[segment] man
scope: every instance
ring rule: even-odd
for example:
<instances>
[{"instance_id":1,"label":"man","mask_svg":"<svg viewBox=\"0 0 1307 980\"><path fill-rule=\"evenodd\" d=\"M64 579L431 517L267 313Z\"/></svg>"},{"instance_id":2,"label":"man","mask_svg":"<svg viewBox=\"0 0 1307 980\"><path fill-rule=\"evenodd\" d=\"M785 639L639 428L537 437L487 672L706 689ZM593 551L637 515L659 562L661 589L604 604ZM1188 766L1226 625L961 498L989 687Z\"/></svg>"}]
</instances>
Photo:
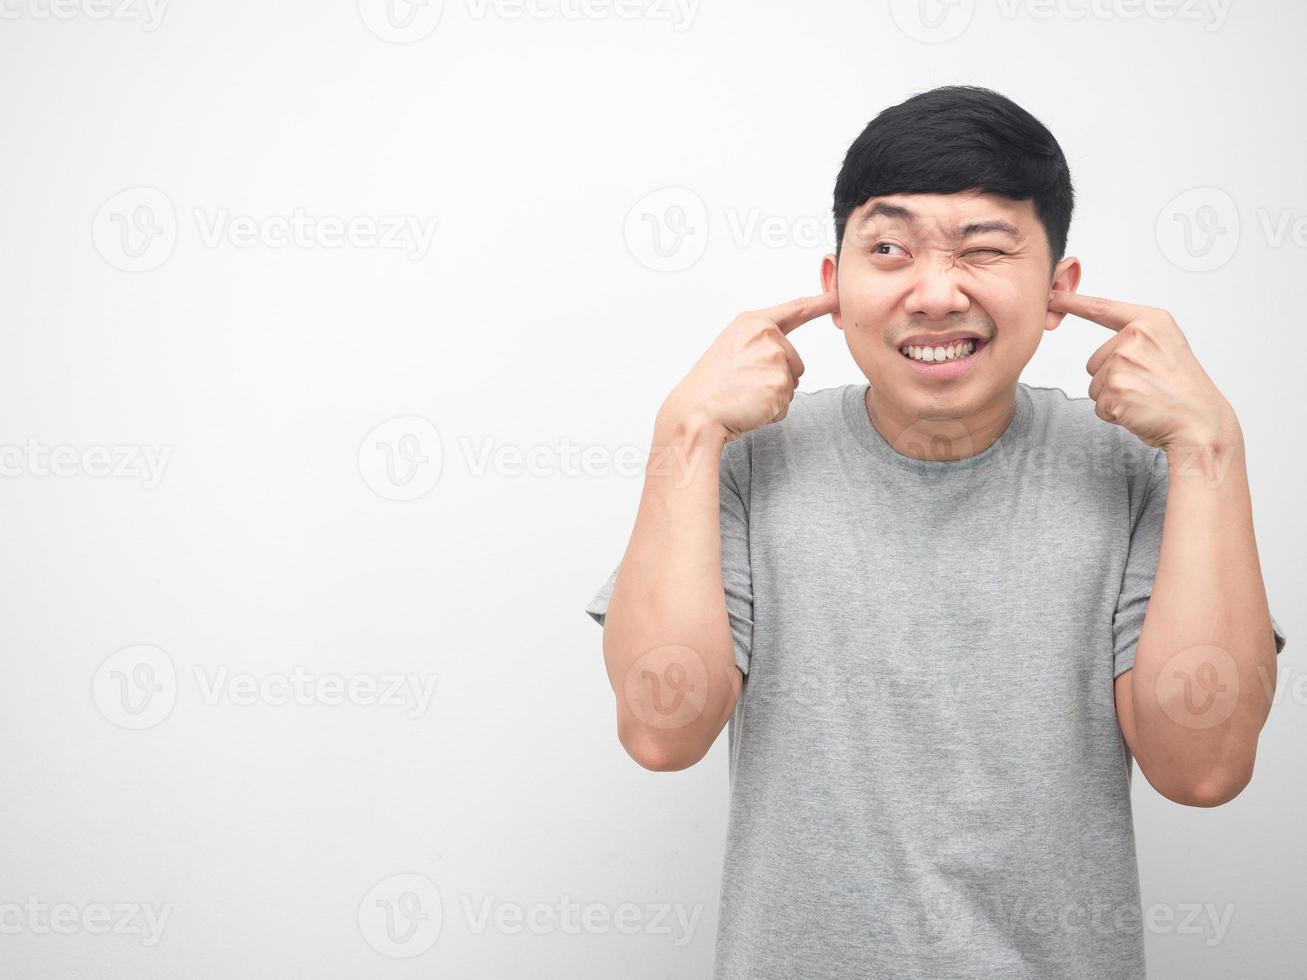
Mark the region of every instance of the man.
<instances>
[{"instance_id":1,"label":"man","mask_svg":"<svg viewBox=\"0 0 1307 980\"><path fill-rule=\"evenodd\" d=\"M680 770L701 759L729 719L731 798L715 971L717 978L1143 978L1143 930L1130 803L1132 761L1163 796L1187 806L1219 806L1248 784L1285 637L1268 609L1256 549L1240 425L1167 312L1078 294L1080 261L1064 255L1074 196L1062 149L1041 122L995 91L955 86L925 92L879 114L849 149L835 187L836 252L822 260L822 295L738 316L661 404L635 527L623 559L586 610L603 628L603 656L616 694L620 744L649 770ZM1070 313L1107 329L1089 364L1089 398L1017 381L1041 339ZM803 366L790 334L805 322L829 313L868 383L797 393Z\"/></svg>"}]
</instances>

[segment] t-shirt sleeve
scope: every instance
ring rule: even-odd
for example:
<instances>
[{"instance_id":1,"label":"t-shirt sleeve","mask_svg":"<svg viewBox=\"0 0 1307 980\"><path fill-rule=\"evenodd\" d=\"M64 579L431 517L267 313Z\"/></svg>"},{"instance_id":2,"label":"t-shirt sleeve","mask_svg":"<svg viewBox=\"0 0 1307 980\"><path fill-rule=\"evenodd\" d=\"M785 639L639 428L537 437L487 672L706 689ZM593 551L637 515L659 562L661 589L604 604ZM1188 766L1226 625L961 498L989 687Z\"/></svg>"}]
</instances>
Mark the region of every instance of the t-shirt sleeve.
<instances>
[{"instance_id":1,"label":"t-shirt sleeve","mask_svg":"<svg viewBox=\"0 0 1307 980\"><path fill-rule=\"evenodd\" d=\"M733 639L735 662L744 675L749 671L753 631L752 579L749 558L748 505L750 484L749 433L724 446L719 469L719 492L723 582L728 620ZM608 605L621 565L620 560L584 610L599 626L604 624Z\"/></svg>"},{"instance_id":2,"label":"t-shirt sleeve","mask_svg":"<svg viewBox=\"0 0 1307 980\"><path fill-rule=\"evenodd\" d=\"M1155 449L1138 516L1131 535L1129 551L1114 619L1114 678L1132 668L1135 662L1137 645L1153 586L1160 552L1168 491L1168 461L1164 450ZM1285 634L1273 614L1271 620L1276 655L1282 651L1286 642Z\"/></svg>"}]
</instances>

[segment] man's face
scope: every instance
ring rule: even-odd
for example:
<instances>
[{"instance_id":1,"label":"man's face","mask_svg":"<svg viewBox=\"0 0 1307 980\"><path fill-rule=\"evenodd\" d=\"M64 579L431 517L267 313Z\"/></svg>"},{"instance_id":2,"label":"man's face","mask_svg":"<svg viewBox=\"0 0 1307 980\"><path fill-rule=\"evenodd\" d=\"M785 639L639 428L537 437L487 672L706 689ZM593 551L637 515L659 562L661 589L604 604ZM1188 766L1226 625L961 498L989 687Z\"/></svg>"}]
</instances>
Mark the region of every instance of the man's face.
<instances>
[{"instance_id":1,"label":"man's face","mask_svg":"<svg viewBox=\"0 0 1307 980\"><path fill-rule=\"evenodd\" d=\"M845 335L852 356L879 395L905 417L965 419L1010 398L1021 371L1034 354L1044 330L1054 330L1064 315L1047 310L1050 288L1075 290L1080 274L1078 259L1066 258L1052 271L1050 247L1031 200L1016 201L994 194L967 192L952 194L891 195L870 199L852 212L845 227L838 267L832 254L822 261L823 289L837 289L840 309L832 318ZM957 361L912 362L900 349L910 341L935 348L960 335L975 338L975 352Z\"/></svg>"}]
</instances>

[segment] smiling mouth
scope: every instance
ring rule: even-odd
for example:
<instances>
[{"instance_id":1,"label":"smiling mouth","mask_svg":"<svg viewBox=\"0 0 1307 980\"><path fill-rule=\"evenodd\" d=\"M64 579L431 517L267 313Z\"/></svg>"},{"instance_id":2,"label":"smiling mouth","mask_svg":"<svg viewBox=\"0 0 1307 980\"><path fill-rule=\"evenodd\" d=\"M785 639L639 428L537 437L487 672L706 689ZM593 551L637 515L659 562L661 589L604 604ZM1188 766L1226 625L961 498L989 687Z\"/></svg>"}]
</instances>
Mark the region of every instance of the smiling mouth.
<instances>
[{"instance_id":1,"label":"smiling mouth","mask_svg":"<svg viewBox=\"0 0 1307 980\"><path fill-rule=\"evenodd\" d=\"M990 342L976 337L968 337L964 340L930 346L912 344L902 346L899 351L905 361L909 361L912 369L925 377L941 380L958 377L966 373Z\"/></svg>"},{"instance_id":2,"label":"smiling mouth","mask_svg":"<svg viewBox=\"0 0 1307 980\"><path fill-rule=\"evenodd\" d=\"M907 345L899 348L901 354L912 361L920 363L938 363L964 360L972 356L985 346L987 342L976 338L969 338L964 340L936 346L916 345Z\"/></svg>"}]
</instances>

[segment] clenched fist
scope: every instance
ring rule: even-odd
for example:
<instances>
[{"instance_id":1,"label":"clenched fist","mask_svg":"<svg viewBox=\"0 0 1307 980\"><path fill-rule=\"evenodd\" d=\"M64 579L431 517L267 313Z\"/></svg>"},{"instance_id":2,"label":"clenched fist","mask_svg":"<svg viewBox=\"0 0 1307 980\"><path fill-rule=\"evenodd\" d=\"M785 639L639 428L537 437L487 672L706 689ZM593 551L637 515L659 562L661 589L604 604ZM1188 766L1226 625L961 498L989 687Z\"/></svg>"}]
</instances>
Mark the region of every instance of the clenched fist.
<instances>
[{"instance_id":1,"label":"clenched fist","mask_svg":"<svg viewBox=\"0 0 1307 980\"><path fill-rule=\"evenodd\" d=\"M719 427L726 442L731 442L749 430L784 419L805 367L787 334L812 319L838 310L838 295L833 291L738 315L723 331L664 402L663 411L675 417L698 416Z\"/></svg>"}]
</instances>

